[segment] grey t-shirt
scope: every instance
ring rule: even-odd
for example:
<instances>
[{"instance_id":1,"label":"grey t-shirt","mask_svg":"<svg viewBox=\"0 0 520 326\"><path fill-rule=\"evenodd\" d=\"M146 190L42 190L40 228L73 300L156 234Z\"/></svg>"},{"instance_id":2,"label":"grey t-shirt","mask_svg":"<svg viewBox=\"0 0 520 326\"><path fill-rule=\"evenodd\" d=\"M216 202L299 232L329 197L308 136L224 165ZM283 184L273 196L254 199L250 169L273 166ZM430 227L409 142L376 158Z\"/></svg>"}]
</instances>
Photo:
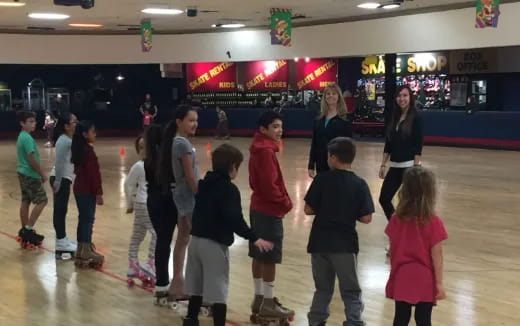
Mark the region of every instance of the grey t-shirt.
<instances>
[{"instance_id":1,"label":"grey t-shirt","mask_svg":"<svg viewBox=\"0 0 520 326\"><path fill-rule=\"evenodd\" d=\"M194 195L186 181L186 177L181 160L183 155L187 153L192 156L192 165L196 182L198 182L199 178L198 164L195 149L188 139L184 137L178 136L174 138L172 145L172 163L173 173L176 181L174 195L174 199L176 199L176 204L178 205L183 203L177 203L178 200L182 201L187 200L191 202L194 200Z\"/></svg>"}]
</instances>

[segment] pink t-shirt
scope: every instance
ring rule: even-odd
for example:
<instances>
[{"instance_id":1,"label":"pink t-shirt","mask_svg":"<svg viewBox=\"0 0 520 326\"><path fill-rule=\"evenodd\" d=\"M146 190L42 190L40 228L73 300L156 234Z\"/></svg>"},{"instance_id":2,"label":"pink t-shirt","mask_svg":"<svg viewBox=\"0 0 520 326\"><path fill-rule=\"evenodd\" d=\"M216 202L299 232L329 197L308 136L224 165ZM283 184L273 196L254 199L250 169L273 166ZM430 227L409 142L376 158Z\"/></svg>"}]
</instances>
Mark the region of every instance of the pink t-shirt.
<instances>
[{"instance_id":1,"label":"pink t-shirt","mask_svg":"<svg viewBox=\"0 0 520 326\"><path fill-rule=\"evenodd\" d=\"M448 238L448 235L441 217L435 216L427 225L420 225L414 221L403 221L397 215L393 215L384 232L390 237L391 269L389 278L386 288L386 296L397 301L403 301L411 304L415 304L421 302L436 302L436 286L433 263L431 255L431 250L434 245Z\"/></svg>"}]
</instances>

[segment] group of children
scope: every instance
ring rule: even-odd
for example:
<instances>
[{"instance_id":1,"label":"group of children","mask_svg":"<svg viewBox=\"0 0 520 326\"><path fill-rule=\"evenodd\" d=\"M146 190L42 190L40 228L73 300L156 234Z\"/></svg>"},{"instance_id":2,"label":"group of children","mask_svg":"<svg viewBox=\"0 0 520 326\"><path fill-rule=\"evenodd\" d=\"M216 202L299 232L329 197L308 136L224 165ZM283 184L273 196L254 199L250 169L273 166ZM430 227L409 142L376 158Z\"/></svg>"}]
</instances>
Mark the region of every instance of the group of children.
<instances>
[{"instance_id":1,"label":"group of children","mask_svg":"<svg viewBox=\"0 0 520 326\"><path fill-rule=\"evenodd\" d=\"M249 183L252 190L249 227L243 219L240 192L234 182L244 155L232 145L224 144L214 150L211 157L212 170L200 181L196 152L189 139L197 130L197 112L189 105L181 105L165 128L152 124L146 130L145 137L136 139L136 147L141 159L131 169L125 183L128 213L135 212L135 218L129 253L129 274L144 273L156 277L154 296L158 304L189 298L188 311L183 326L198 325L198 315L203 303L211 305L214 325L225 325L230 268L228 247L232 245L235 233L249 241L249 255L252 259L254 290L251 321L263 323L273 321L282 325L294 318L294 311L284 307L274 295L275 267L282 262L283 234L283 217L293 208L276 155L282 135L282 117L274 111L267 111L259 119L259 126L250 148ZM316 289L308 317L310 326L326 325L336 276L345 306L346 325L364 325L362 317L363 305L357 271L358 239L356 223L371 223L374 207L367 183L353 172L351 166L356 154L356 146L350 138L337 137L328 144L328 164L332 170L316 174L305 198L305 214L315 216L311 230L307 250L311 257L312 271ZM391 269L385 295L395 300L394 326L408 325L412 306L416 306L415 317L418 326L431 325L431 310L436 301L445 298L442 273L442 241L448 237L442 221L435 213L435 179L433 173L423 167L412 167L405 173L398 206L385 231L390 239ZM91 242L96 204L103 205L99 166L92 145L95 140L95 127L89 122L79 122L72 114L70 119L61 122L64 131L56 143L56 167L52 184L55 195L54 219L57 235L57 249L59 240L70 247L74 245L66 237L63 223L72 182L79 213L77 262L98 266L104 261ZM37 147L29 133L34 130L34 114L23 112L18 116L22 129L17 143L18 171L22 193L20 237L26 242L38 244L44 239L32 229L47 200L42 185L46 178L40 167ZM147 264L140 265L137 258L138 248L148 230L153 234ZM176 225L179 229L174 250L174 273L171 287L168 271L171 242ZM36 205L28 218L28 209L31 202ZM187 252L186 281L183 272ZM70 157L65 152L70 145Z\"/></svg>"}]
</instances>

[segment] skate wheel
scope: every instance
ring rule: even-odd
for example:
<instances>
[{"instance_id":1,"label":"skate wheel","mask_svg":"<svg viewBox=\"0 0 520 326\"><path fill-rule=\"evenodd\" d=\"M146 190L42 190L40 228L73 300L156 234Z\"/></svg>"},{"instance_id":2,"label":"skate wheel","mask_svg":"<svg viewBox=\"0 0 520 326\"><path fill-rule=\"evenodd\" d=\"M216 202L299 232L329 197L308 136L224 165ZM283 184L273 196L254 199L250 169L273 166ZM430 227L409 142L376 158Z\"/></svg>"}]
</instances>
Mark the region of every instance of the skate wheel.
<instances>
[{"instance_id":1,"label":"skate wheel","mask_svg":"<svg viewBox=\"0 0 520 326\"><path fill-rule=\"evenodd\" d=\"M211 313L211 309L206 307L202 307L201 310L201 315L205 317L210 317Z\"/></svg>"},{"instance_id":2,"label":"skate wheel","mask_svg":"<svg viewBox=\"0 0 520 326\"><path fill-rule=\"evenodd\" d=\"M132 279L128 279L127 281L127 285L130 287L134 286L135 284L134 280Z\"/></svg>"},{"instance_id":3,"label":"skate wheel","mask_svg":"<svg viewBox=\"0 0 520 326\"><path fill-rule=\"evenodd\" d=\"M288 318L289 323L290 322L293 322L294 320L294 316L292 316Z\"/></svg>"},{"instance_id":4,"label":"skate wheel","mask_svg":"<svg viewBox=\"0 0 520 326\"><path fill-rule=\"evenodd\" d=\"M171 309L176 310L179 308L179 304L176 302L172 302L170 305Z\"/></svg>"}]
</instances>

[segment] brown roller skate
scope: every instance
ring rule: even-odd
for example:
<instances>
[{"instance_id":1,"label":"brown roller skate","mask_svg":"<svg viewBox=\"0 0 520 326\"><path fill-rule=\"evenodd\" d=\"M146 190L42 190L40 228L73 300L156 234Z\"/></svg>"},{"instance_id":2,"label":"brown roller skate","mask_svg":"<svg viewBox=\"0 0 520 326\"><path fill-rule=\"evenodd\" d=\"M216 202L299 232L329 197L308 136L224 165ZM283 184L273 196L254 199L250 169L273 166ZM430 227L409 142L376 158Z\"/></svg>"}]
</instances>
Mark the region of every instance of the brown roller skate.
<instances>
[{"instance_id":1,"label":"brown roller skate","mask_svg":"<svg viewBox=\"0 0 520 326\"><path fill-rule=\"evenodd\" d=\"M264 296L262 295L255 295L254 299L251 305L251 313L250 320L253 324L257 324L259 323L258 319L258 315L260 311L262 304L264 300Z\"/></svg>"},{"instance_id":2,"label":"brown roller skate","mask_svg":"<svg viewBox=\"0 0 520 326\"><path fill-rule=\"evenodd\" d=\"M95 251L95 246L91 243L78 243L78 249L76 254L75 265L79 267L86 268L100 268L104 261L104 257L96 252Z\"/></svg>"},{"instance_id":3,"label":"brown roller skate","mask_svg":"<svg viewBox=\"0 0 520 326\"><path fill-rule=\"evenodd\" d=\"M263 303L261 306L260 311L257 318L258 322L261 326L289 326L290 322L294 320L294 311L289 309L285 307L279 302L277 298L269 299L264 298Z\"/></svg>"}]
</instances>

